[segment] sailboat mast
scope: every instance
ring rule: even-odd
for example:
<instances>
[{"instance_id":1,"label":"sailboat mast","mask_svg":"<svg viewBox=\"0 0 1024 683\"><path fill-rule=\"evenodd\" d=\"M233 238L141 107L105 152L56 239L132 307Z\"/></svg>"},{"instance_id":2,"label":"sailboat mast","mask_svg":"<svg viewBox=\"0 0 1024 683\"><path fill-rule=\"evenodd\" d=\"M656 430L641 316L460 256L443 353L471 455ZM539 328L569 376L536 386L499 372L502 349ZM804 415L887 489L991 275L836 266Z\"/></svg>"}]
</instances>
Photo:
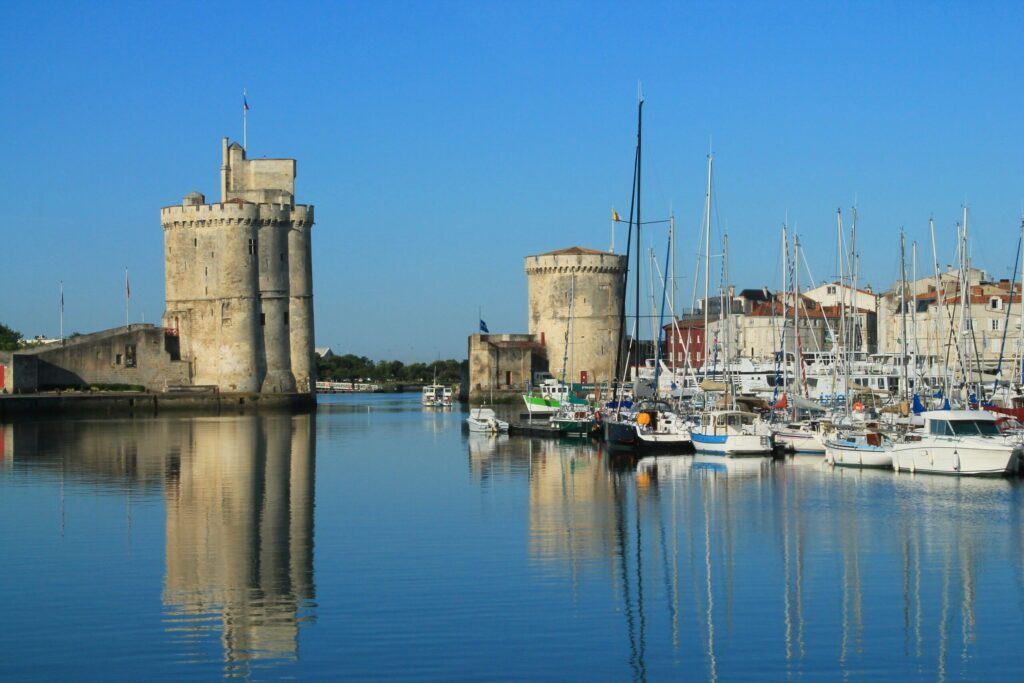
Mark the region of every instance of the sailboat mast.
<instances>
[{"instance_id":1,"label":"sailboat mast","mask_svg":"<svg viewBox=\"0 0 1024 683\"><path fill-rule=\"evenodd\" d=\"M641 183L642 161L642 114L643 100L641 96L638 108L637 155L636 178L636 289L635 297L636 333L633 342L635 346L634 361L639 368L640 359L639 348L640 324L640 304L641 282L640 274L641 254ZM636 378L634 373L634 382Z\"/></svg>"},{"instance_id":2,"label":"sailboat mast","mask_svg":"<svg viewBox=\"0 0 1024 683\"><path fill-rule=\"evenodd\" d=\"M901 271L900 290L901 324L902 326L901 363L903 371L903 390L904 398L909 398L909 378L907 362L907 320L906 309L907 305L906 296L907 283L906 278L905 249L905 234L901 227L900 236L900 267Z\"/></svg>"},{"instance_id":3,"label":"sailboat mast","mask_svg":"<svg viewBox=\"0 0 1024 683\"><path fill-rule=\"evenodd\" d=\"M934 223L934 219L929 219L929 224L936 295L936 313L934 322L936 329L936 342L935 357L943 374L943 397L948 396L950 383L949 379L948 354L942 355L941 350L946 344L947 335L946 330L946 318L947 314L945 300L944 289L941 281L937 256Z\"/></svg>"},{"instance_id":4,"label":"sailboat mast","mask_svg":"<svg viewBox=\"0 0 1024 683\"><path fill-rule=\"evenodd\" d=\"M705 244L704 291L704 327L703 331L704 339L703 353L704 367L704 375L706 379L708 372L708 360L710 348L709 329L709 299L710 253L711 202L713 157L710 153L707 158L708 162L707 183L704 220Z\"/></svg>"},{"instance_id":5,"label":"sailboat mast","mask_svg":"<svg viewBox=\"0 0 1024 683\"><path fill-rule=\"evenodd\" d=\"M640 133L642 125L642 108L643 102L642 97L638 103L637 146L634 162L634 174L631 194L628 229L623 277L623 294L620 306L620 326L617 344L613 380L615 387L615 400L621 399L621 385L624 381L626 369L622 356L625 344L626 332L626 295L628 283L629 259L632 242L632 233L635 202L637 195L640 155Z\"/></svg>"},{"instance_id":6,"label":"sailboat mast","mask_svg":"<svg viewBox=\"0 0 1024 683\"><path fill-rule=\"evenodd\" d=\"M799 266L800 260L799 248L800 244L798 235L794 233L794 264L793 291L794 303L793 310L794 332L794 357L795 361L794 374L794 379L797 391L796 395L801 395L803 373L802 372L802 364L799 319L800 296L799 287ZM792 411L794 420L796 418L796 403L794 400Z\"/></svg>"},{"instance_id":7,"label":"sailboat mast","mask_svg":"<svg viewBox=\"0 0 1024 683\"><path fill-rule=\"evenodd\" d=\"M783 280L781 289L782 293L782 331L781 336L783 376L783 386L789 390L790 382L789 384L788 345L785 330L788 322L786 312L786 301L788 297L789 250L788 241L787 225L783 222L782 231L783 259L783 269L782 276Z\"/></svg>"}]
</instances>

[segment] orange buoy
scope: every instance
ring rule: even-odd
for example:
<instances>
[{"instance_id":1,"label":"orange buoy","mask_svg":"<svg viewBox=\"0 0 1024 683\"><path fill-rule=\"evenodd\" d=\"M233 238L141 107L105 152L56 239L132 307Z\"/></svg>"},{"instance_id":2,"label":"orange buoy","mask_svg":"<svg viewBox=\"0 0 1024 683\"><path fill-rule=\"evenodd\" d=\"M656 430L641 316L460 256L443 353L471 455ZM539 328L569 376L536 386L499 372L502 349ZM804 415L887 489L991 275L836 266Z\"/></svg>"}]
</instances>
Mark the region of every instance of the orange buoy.
<instances>
[{"instance_id":1,"label":"orange buoy","mask_svg":"<svg viewBox=\"0 0 1024 683\"><path fill-rule=\"evenodd\" d=\"M860 402L855 402L852 407L854 411L858 412L862 412L864 409L864 405Z\"/></svg>"},{"instance_id":2,"label":"orange buoy","mask_svg":"<svg viewBox=\"0 0 1024 683\"><path fill-rule=\"evenodd\" d=\"M650 415L645 412L641 412L636 419L637 424L644 426L648 425L650 422Z\"/></svg>"}]
</instances>

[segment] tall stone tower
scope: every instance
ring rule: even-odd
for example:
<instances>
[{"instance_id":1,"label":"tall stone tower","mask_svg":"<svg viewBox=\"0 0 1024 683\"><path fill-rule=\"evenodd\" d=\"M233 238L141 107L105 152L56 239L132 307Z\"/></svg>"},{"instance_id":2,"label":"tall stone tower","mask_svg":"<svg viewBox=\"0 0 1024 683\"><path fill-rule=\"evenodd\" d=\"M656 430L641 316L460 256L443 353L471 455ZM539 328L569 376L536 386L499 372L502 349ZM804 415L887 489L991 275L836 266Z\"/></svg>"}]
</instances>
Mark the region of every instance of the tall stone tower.
<instances>
[{"instance_id":1,"label":"tall stone tower","mask_svg":"<svg viewBox=\"0 0 1024 683\"><path fill-rule=\"evenodd\" d=\"M166 308L162 325L178 333L181 358L190 362L193 385L215 385L224 391L278 393L313 392L315 385L311 259L311 230L314 220L314 206L294 204L295 159L248 159L242 146L222 140L221 199L219 204L206 204L203 194L191 192L180 206L165 207L160 211L165 238Z\"/></svg>"},{"instance_id":2,"label":"tall stone tower","mask_svg":"<svg viewBox=\"0 0 1024 683\"><path fill-rule=\"evenodd\" d=\"M550 372L557 377L561 377L564 359L566 381L606 382L613 378L617 344L620 327L620 313L624 295L625 256L578 247L572 247L539 255L525 257L525 269L528 279L529 331L546 347ZM566 354L566 330L571 331L568 350Z\"/></svg>"}]
</instances>

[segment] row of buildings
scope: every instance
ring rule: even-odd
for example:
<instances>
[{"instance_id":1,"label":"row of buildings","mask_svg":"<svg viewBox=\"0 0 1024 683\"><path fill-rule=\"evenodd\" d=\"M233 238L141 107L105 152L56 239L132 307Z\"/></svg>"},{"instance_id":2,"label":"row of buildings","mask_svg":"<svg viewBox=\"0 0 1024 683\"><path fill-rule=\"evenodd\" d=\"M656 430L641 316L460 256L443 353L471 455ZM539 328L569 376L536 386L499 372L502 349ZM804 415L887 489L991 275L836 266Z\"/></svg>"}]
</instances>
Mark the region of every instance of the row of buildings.
<instances>
[{"instance_id":1,"label":"row of buildings","mask_svg":"<svg viewBox=\"0 0 1024 683\"><path fill-rule=\"evenodd\" d=\"M695 366L743 358L763 362L772 362L783 349L792 357L797 350L805 357L835 352L836 348L851 349L866 355L908 353L930 362L991 372L999 365L1021 362L1021 288L1007 280L990 280L984 271L972 268L965 272L949 268L939 275L905 282L882 294L832 281L794 294L758 289L729 290L699 303L696 310L665 325L659 356L672 366ZM525 258L524 267L528 282L528 331L509 334L474 334L469 338L467 387L470 399L494 392L517 392L528 388L544 372L568 381L600 384L613 380L625 287L625 256L578 247L572 247ZM622 353L632 367L655 355L654 342L625 343Z\"/></svg>"}]
</instances>

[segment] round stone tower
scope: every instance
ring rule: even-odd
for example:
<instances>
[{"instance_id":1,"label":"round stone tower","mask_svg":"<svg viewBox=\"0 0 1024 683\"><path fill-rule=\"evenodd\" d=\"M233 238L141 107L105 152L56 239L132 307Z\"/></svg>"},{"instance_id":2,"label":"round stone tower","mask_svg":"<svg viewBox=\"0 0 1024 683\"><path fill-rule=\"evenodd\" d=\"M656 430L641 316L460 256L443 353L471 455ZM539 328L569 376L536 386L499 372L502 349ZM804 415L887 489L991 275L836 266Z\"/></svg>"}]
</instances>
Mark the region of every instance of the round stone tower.
<instances>
[{"instance_id":1,"label":"round stone tower","mask_svg":"<svg viewBox=\"0 0 1024 683\"><path fill-rule=\"evenodd\" d=\"M525 265L528 281L528 330L546 347L550 373L560 378L564 372L566 381L591 383L609 382L613 376L624 291L623 277L626 265L626 256L578 247L573 247L525 258ZM567 354L566 340L567 329L570 334Z\"/></svg>"},{"instance_id":2,"label":"round stone tower","mask_svg":"<svg viewBox=\"0 0 1024 683\"><path fill-rule=\"evenodd\" d=\"M259 310L258 266L255 253L259 216L257 205L244 202L207 205L200 193L190 193L180 206L165 207L160 211L165 238L166 294L167 306L162 325L178 334L182 357L190 359L193 385L219 385L224 391L259 392L265 372L258 322Z\"/></svg>"},{"instance_id":3,"label":"round stone tower","mask_svg":"<svg viewBox=\"0 0 1024 683\"><path fill-rule=\"evenodd\" d=\"M316 367L314 359L314 340L312 332L314 328L311 244L311 233L314 222L314 210L312 206L296 205L292 211L291 228L288 233L289 277L289 297L291 367L297 390L301 392L312 392L316 381Z\"/></svg>"},{"instance_id":4,"label":"round stone tower","mask_svg":"<svg viewBox=\"0 0 1024 683\"><path fill-rule=\"evenodd\" d=\"M262 305L260 318L266 361L266 373L261 390L266 393L290 393L295 391L295 382L292 374L290 357L289 272L288 240L291 207L286 204L261 205L259 236L259 250L260 270L259 274L260 296Z\"/></svg>"},{"instance_id":5,"label":"round stone tower","mask_svg":"<svg viewBox=\"0 0 1024 683\"><path fill-rule=\"evenodd\" d=\"M167 306L163 321L169 338L177 337L176 348L181 360L190 362L192 384L218 386L222 391L275 393L314 392L315 376L310 234L313 223L313 206L294 203L295 159L248 159L242 146L222 139L221 192L220 204L206 204L202 193L190 193L181 204L160 210L164 230Z\"/></svg>"}]
</instances>

